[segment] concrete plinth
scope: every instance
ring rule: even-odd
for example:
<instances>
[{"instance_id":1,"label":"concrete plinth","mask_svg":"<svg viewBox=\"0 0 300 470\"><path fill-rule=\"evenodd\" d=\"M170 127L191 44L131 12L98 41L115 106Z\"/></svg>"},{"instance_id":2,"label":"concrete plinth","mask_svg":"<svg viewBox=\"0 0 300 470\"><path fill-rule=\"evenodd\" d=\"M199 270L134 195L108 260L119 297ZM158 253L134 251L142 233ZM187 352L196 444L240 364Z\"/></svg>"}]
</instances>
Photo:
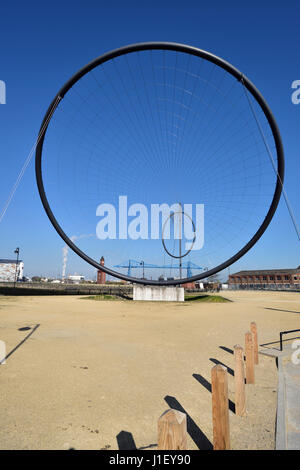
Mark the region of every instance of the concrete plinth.
<instances>
[{"instance_id":1,"label":"concrete plinth","mask_svg":"<svg viewBox=\"0 0 300 470\"><path fill-rule=\"evenodd\" d=\"M184 287L178 287L170 286L172 287L162 286L153 286L133 285L133 300L148 301L167 301L184 302Z\"/></svg>"}]
</instances>

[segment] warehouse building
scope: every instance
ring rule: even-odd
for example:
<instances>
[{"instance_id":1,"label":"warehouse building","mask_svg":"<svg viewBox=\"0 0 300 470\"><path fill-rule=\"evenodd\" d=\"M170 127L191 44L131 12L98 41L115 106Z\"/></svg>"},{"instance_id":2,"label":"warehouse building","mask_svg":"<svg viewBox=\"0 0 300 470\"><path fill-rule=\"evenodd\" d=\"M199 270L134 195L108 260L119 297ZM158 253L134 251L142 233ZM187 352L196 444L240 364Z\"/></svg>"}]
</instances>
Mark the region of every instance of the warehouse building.
<instances>
[{"instance_id":1,"label":"warehouse building","mask_svg":"<svg viewBox=\"0 0 300 470\"><path fill-rule=\"evenodd\" d=\"M259 289L300 289L300 267L293 269L280 269L244 271L240 271L234 274L230 275L228 280L229 288L244 289L242 288Z\"/></svg>"},{"instance_id":2,"label":"warehouse building","mask_svg":"<svg viewBox=\"0 0 300 470\"><path fill-rule=\"evenodd\" d=\"M76 284L80 284L79 283L84 281L85 279L85 277L81 275L73 274L75 275L69 275L68 278L68 282Z\"/></svg>"},{"instance_id":3,"label":"warehouse building","mask_svg":"<svg viewBox=\"0 0 300 470\"><path fill-rule=\"evenodd\" d=\"M13 282L16 280L23 279L24 264L22 260L18 260L18 263L16 260L6 259L0 259L0 282Z\"/></svg>"}]
</instances>

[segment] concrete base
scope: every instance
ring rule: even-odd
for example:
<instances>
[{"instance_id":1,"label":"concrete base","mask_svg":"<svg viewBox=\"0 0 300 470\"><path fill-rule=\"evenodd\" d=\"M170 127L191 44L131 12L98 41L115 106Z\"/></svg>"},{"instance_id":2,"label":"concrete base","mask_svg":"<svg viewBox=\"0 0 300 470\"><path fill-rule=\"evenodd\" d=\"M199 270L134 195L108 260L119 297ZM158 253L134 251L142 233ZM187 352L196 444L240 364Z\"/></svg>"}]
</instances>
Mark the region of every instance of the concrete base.
<instances>
[{"instance_id":1,"label":"concrete base","mask_svg":"<svg viewBox=\"0 0 300 470\"><path fill-rule=\"evenodd\" d=\"M151 286L133 285L133 300L148 301L165 301L184 302L184 289L183 287Z\"/></svg>"}]
</instances>

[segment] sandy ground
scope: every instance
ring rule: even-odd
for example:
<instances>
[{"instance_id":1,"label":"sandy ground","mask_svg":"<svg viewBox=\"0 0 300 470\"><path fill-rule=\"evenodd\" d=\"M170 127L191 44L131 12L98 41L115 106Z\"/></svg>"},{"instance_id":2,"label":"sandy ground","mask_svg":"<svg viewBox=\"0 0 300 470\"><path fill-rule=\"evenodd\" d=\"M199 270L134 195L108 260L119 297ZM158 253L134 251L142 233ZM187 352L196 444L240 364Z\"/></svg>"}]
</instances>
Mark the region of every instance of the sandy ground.
<instances>
[{"instance_id":1,"label":"sandy ground","mask_svg":"<svg viewBox=\"0 0 300 470\"><path fill-rule=\"evenodd\" d=\"M0 297L0 339L5 342L9 356L5 364L0 366L0 449L114 449L132 447L152 449L157 442L157 419L169 406L184 410L188 415L189 449L209 448L212 438L210 375L214 361L220 361L229 368L229 398L234 403L234 384L230 369L234 364L232 354L219 346L231 349L237 343L244 344L244 334L253 320L257 322L260 344L277 340L279 331L300 328L300 293L232 292L222 294L235 301L231 303L150 303L123 301L91 301L72 296L26 297ZM233 449L273 449L276 407L277 371L274 359L260 355L260 364L256 368L256 384L247 386L247 417L239 418L230 410L231 443ZM36 330L19 330L25 327L34 328L37 324Z\"/></svg>"}]
</instances>

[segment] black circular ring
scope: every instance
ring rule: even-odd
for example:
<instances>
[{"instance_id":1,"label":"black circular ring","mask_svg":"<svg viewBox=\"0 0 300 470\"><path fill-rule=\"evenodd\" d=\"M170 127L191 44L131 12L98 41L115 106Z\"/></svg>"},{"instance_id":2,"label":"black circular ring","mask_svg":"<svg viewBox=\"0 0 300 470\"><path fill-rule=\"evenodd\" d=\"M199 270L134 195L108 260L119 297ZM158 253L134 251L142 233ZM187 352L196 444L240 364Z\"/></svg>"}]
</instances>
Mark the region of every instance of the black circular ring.
<instances>
[{"instance_id":1,"label":"black circular ring","mask_svg":"<svg viewBox=\"0 0 300 470\"><path fill-rule=\"evenodd\" d=\"M162 230L162 242L164 249L168 255L174 258L179 259L180 259L188 255L192 249L193 246L195 242L196 236L196 230L194 222L191 217L187 214L184 213L184 211L178 211L180 212L175 212L169 215L167 219L165 221ZM169 219L176 214L178 214L180 213L188 217L191 221L193 226L194 232L194 237L191 243L191 247L190 249L186 251L186 253L180 256L177 256L170 253L166 247L164 238L164 234L165 226Z\"/></svg>"},{"instance_id":2,"label":"black circular ring","mask_svg":"<svg viewBox=\"0 0 300 470\"><path fill-rule=\"evenodd\" d=\"M139 51L152 50L168 50L186 53L205 59L224 69L238 80L243 82L243 84L252 95L260 106L270 126L275 143L277 155L277 181L271 204L267 213L261 225L246 245L233 256L224 262L209 271L186 278L182 279L181 283L193 282L215 274L231 265L248 252L261 237L272 220L280 199L284 177L284 153L280 133L274 117L267 103L261 94L251 81L238 70L228 62L213 54L203 50L190 46L182 44L167 42L147 42L130 45L105 53L88 64L71 77L61 89L55 97L49 107L42 122L37 140L35 164L37 185L43 206L52 224L59 235L72 250L84 260L96 268L103 271L112 276L135 283L153 285L178 285L178 280L157 281L153 280L144 280L122 274L101 265L96 261L88 256L75 245L69 238L60 226L55 217L51 209L46 196L43 182L41 165L42 161L42 154L44 139L50 121L60 101L73 85L77 82L86 74L98 66L110 60L123 55Z\"/></svg>"}]
</instances>

